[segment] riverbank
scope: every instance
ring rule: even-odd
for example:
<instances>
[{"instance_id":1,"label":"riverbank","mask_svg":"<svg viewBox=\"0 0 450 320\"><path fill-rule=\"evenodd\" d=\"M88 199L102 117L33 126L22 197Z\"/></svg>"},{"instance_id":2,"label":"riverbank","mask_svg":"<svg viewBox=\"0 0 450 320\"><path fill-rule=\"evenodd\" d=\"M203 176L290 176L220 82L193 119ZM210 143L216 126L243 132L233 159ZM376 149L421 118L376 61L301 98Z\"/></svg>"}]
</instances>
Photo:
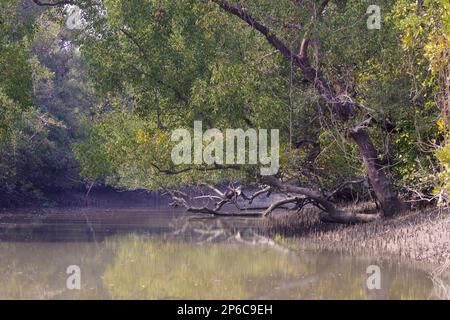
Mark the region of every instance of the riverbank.
<instances>
[{"instance_id":1,"label":"riverbank","mask_svg":"<svg viewBox=\"0 0 450 320\"><path fill-rule=\"evenodd\" d=\"M17 201L10 201L8 194L0 194L0 212L5 211L28 209L33 209L39 211L43 211L49 208L86 208L88 207L103 208L152 207L168 206L170 199L161 195L160 193L143 190L120 190L105 186L97 186L90 189L75 189L59 190L46 193L41 196L41 200Z\"/></svg>"},{"instance_id":2,"label":"riverbank","mask_svg":"<svg viewBox=\"0 0 450 320\"><path fill-rule=\"evenodd\" d=\"M432 274L439 275L450 273L450 209L427 208L422 210L405 212L390 220L381 220L365 224L349 225L327 224L319 221L317 211L312 209L305 210L303 214L287 213L281 213L272 218L265 223L269 229L271 234L275 236L280 235L284 242L291 246L301 249L328 250L361 255L396 257L402 259L413 261Z\"/></svg>"}]
</instances>

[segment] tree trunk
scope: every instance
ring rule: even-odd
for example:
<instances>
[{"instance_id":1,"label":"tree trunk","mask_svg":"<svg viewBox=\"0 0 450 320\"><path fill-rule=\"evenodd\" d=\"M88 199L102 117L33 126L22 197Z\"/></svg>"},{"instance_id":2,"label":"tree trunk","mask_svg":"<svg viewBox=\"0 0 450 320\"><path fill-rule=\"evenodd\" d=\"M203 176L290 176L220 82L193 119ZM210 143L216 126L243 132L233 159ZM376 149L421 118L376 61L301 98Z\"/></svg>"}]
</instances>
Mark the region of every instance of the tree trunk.
<instances>
[{"instance_id":1,"label":"tree trunk","mask_svg":"<svg viewBox=\"0 0 450 320\"><path fill-rule=\"evenodd\" d=\"M402 204L393 188L389 178L385 173L379 162L377 152L366 129L357 129L350 132L350 136L356 143L362 156L365 167L366 174L367 174L376 196L380 204L385 217L392 217L395 213L400 212L403 208Z\"/></svg>"},{"instance_id":2,"label":"tree trunk","mask_svg":"<svg viewBox=\"0 0 450 320\"><path fill-rule=\"evenodd\" d=\"M308 58L308 46L309 42L307 38L302 39L300 50L298 54L292 51L288 45L280 38L266 25L249 14L243 6L239 5L234 5L226 0L212 0L224 10L238 17L254 29L258 31L265 36L269 44L278 50L285 57L294 64L299 67L306 79L313 85L324 100L331 108L334 114L338 116L343 123L350 119L355 119L355 107L358 103L354 101L349 101L343 103L338 94L322 75L320 71L312 67ZM402 210L403 207L392 186L389 178L384 172L377 159L377 153L368 134L364 128L350 130L350 136L357 144L364 161L365 168L371 184L383 210L384 216L389 217ZM329 1L324 1L319 11L315 11L313 17L323 12Z\"/></svg>"}]
</instances>

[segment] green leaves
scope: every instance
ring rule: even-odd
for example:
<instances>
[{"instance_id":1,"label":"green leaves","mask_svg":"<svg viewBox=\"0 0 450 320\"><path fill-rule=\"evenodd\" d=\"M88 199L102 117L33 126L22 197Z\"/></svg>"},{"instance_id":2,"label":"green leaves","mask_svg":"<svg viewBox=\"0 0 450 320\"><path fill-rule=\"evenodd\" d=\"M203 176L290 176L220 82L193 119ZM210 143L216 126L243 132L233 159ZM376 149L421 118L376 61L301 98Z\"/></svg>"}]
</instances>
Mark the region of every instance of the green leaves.
<instances>
[{"instance_id":1,"label":"green leaves","mask_svg":"<svg viewBox=\"0 0 450 320\"><path fill-rule=\"evenodd\" d=\"M439 140L443 140L442 146L438 147L435 155L441 168L438 177L440 181L437 185L435 193L439 194L439 202L443 203L448 201L449 181L450 177L448 151L450 147L447 142L448 134L448 98L450 94L448 87L448 63L450 55L450 26L448 22L450 14L450 2L441 0L426 0L421 7L416 3L410 3L403 1L398 2L393 13L394 24L401 34L403 47L410 56L414 64L414 82L420 86L423 93L422 97L417 92L415 97L421 97L424 104L424 112L429 114L438 108L441 112L441 119L436 122L437 116L430 117L429 129L435 132L431 141L435 147L439 144Z\"/></svg>"},{"instance_id":2,"label":"green leaves","mask_svg":"<svg viewBox=\"0 0 450 320\"><path fill-rule=\"evenodd\" d=\"M167 156L171 146L168 136L172 129L191 127L194 120L202 120L210 128L276 128L281 130L283 170L302 181L304 165L309 165L324 185L330 186L362 173L360 160L354 146L345 142L343 130L335 125L334 120L313 88L306 86L300 72L268 44L267 39L242 21L223 12L216 4L196 1L128 1L108 0L103 3L106 14L86 8L93 30L80 36L81 51L98 96L112 106L113 112L99 115L87 140L80 144L78 153L86 175L111 178L123 186L158 186L158 184L221 179L220 174L211 173L200 175L191 171L177 179L165 177L153 167L174 168ZM430 76L428 68L429 55L437 58L442 48L432 41L448 22L445 13L442 22L433 10L448 5L440 0L426 1L425 15L417 15L418 5L410 1L378 0L382 16L382 30L367 30L367 9L371 1L331 1L319 17L311 18L320 1L302 1L295 5L290 1L245 1L245 8L296 52L304 35L312 40L308 53L312 66L319 69L340 98L350 97L367 106L354 122L358 122L369 113L379 121L370 130L380 151L380 159L399 180L399 186L416 178L412 173L420 166L427 175L432 165L422 144L438 137L435 122L438 112L432 101L436 75ZM319 156L306 160L310 155L304 147L296 147L296 141L314 140L320 145Z\"/></svg>"}]
</instances>

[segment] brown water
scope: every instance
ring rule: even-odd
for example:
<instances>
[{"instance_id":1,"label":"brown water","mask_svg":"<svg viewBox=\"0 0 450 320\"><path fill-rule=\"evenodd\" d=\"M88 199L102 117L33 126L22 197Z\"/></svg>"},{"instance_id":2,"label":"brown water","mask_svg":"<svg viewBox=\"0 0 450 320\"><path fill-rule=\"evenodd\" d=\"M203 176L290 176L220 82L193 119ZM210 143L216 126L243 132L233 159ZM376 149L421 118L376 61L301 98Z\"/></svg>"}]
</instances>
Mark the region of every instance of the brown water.
<instances>
[{"instance_id":1,"label":"brown water","mask_svg":"<svg viewBox=\"0 0 450 320\"><path fill-rule=\"evenodd\" d=\"M254 219L232 218L222 219L185 217L178 211L139 209L119 209L113 210L82 209L58 211L46 215L14 214L0 216L0 299L221 299L437 299L432 282L425 273L402 264L389 262L382 258L361 258L331 253L288 250L260 235L265 231L256 227L257 223ZM369 265L379 265L381 272L381 289L368 290L366 283L368 276L366 270ZM73 264L81 269L80 290L69 290L65 282L69 276L66 271Z\"/></svg>"}]
</instances>

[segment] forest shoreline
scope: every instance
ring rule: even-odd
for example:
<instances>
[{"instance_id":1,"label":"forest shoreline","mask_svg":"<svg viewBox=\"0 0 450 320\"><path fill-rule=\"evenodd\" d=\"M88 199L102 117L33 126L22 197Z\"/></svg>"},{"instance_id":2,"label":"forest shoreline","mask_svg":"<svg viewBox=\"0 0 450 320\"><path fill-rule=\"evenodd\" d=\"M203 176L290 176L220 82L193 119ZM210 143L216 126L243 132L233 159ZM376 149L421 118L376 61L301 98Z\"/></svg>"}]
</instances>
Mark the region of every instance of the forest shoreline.
<instances>
[{"instance_id":1,"label":"forest shoreline","mask_svg":"<svg viewBox=\"0 0 450 320\"><path fill-rule=\"evenodd\" d=\"M39 211L54 208L107 207L105 206L116 207L127 207L132 206L141 207L145 207L157 205L165 205L169 203L169 198L160 195L159 193L146 190L122 190L107 186L97 186L89 190L89 188L83 188L63 189L54 191L44 192L40 199L32 199L28 201L22 200L26 197L22 194L18 201L11 201L9 195L4 195L4 200L0 194L0 212L10 210L33 209Z\"/></svg>"}]
</instances>

